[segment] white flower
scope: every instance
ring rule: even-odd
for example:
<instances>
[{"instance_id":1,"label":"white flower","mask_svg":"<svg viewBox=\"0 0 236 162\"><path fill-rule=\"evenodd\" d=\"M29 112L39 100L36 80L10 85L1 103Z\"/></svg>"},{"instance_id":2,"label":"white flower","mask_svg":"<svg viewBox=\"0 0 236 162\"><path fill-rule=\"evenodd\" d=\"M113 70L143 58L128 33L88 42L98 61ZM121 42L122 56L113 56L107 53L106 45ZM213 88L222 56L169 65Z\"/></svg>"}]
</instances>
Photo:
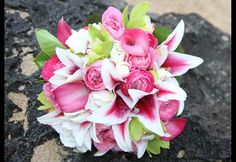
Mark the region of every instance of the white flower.
<instances>
[{"instance_id":1,"label":"white flower","mask_svg":"<svg viewBox=\"0 0 236 162\"><path fill-rule=\"evenodd\" d=\"M98 141L97 137L96 136L95 125L89 122L83 122L79 123L77 122L73 122L66 116L57 116L61 113L54 111L49 113L38 118L37 119L40 123L49 125L53 128L59 133L61 142L62 142L64 146L72 148L76 148L79 152L83 152L83 153L90 149L91 152L92 142L92 138L94 141ZM83 114L86 112L80 112L82 113L75 115L77 116L73 118L79 118L79 117L84 120L85 116Z\"/></svg>"},{"instance_id":2,"label":"white flower","mask_svg":"<svg viewBox=\"0 0 236 162\"><path fill-rule=\"evenodd\" d=\"M129 65L127 62L121 61L119 62L117 62L115 67L117 71L118 74L123 78L128 76L130 72Z\"/></svg>"},{"instance_id":3,"label":"white flower","mask_svg":"<svg viewBox=\"0 0 236 162\"><path fill-rule=\"evenodd\" d=\"M115 98L115 94L107 90L101 90L99 91L94 91L90 93L87 103L85 106L85 109L89 109L93 111L100 108L100 107L111 103L111 101Z\"/></svg>"},{"instance_id":4,"label":"white flower","mask_svg":"<svg viewBox=\"0 0 236 162\"><path fill-rule=\"evenodd\" d=\"M91 43L91 39L87 30L83 29L80 29L78 32L74 30L72 30L72 34L66 41L66 45L68 45L71 50L72 48L73 52L78 53L84 53L82 54L86 53L89 43L90 41Z\"/></svg>"},{"instance_id":5,"label":"white flower","mask_svg":"<svg viewBox=\"0 0 236 162\"><path fill-rule=\"evenodd\" d=\"M124 59L126 54L125 53L125 52L121 47L120 41L115 41L112 49L110 53L111 60L115 62L115 63L121 61L125 60Z\"/></svg>"}]
</instances>

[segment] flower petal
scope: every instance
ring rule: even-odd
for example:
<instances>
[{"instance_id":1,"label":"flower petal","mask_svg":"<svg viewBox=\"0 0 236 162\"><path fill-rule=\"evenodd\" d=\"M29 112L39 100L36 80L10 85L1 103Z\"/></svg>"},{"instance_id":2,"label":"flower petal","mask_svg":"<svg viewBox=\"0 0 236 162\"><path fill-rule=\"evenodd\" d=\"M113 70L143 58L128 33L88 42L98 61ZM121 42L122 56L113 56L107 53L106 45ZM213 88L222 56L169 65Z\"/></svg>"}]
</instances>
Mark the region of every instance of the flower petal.
<instances>
[{"instance_id":1,"label":"flower petal","mask_svg":"<svg viewBox=\"0 0 236 162\"><path fill-rule=\"evenodd\" d=\"M102 63L101 71L101 75L105 88L106 88L111 91L115 86L116 85L116 81L123 81L122 76L120 76L115 68L114 64L112 62L105 58Z\"/></svg>"},{"instance_id":2,"label":"flower petal","mask_svg":"<svg viewBox=\"0 0 236 162\"><path fill-rule=\"evenodd\" d=\"M102 156L108 152L110 150L106 151L97 151L94 155L95 157L100 156Z\"/></svg>"},{"instance_id":3,"label":"flower petal","mask_svg":"<svg viewBox=\"0 0 236 162\"><path fill-rule=\"evenodd\" d=\"M82 123L78 125L75 126L73 131L73 135L78 146L82 146L83 145L88 131L91 125L91 123L89 122L85 122L83 123Z\"/></svg>"},{"instance_id":4,"label":"flower petal","mask_svg":"<svg viewBox=\"0 0 236 162\"><path fill-rule=\"evenodd\" d=\"M66 45L65 43L66 41L72 33L70 26L64 21L63 16L58 23L57 30L57 38L65 47Z\"/></svg>"},{"instance_id":5,"label":"flower petal","mask_svg":"<svg viewBox=\"0 0 236 162\"><path fill-rule=\"evenodd\" d=\"M70 113L73 112L83 109L87 101L89 93L90 92L83 82L74 82L72 83L67 83L62 85L58 87L53 91L56 103L58 103L60 107L60 109L64 112Z\"/></svg>"},{"instance_id":6,"label":"flower petal","mask_svg":"<svg viewBox=\"0 0 236 162\"><path fill-rule=\"evenodd\" d=\"M158 100L166 101L171 100L179 100L183 101L186 100L187 95L185 91L180 87L174 84L169 82L164 81L159 83L156 86L157 89L159 90L157 94Z\"/></svg>"},{"instance_id":7,"label":"flower petal","mask_svg":"<svg viewBox=\"0 0 236 162\"><path fill-rule=\"evenodd\" d=\"M129 119L124 122L120 124L114 125L112 127L113 132L115 140L116 140L117 144L119 147L121 149L126 152L130 152L133 151L130 138L129 129L129 123L131 119Z\"/></svg>"},{"instance_id":8,"label":"flower petal","mask_svg":"<svg viewBox=\"0 0 236 162\"><path fill-rule=\"evenodd\" d=\"M57 56L62 63L67 66L73 66L74 65L72 61L72 59L71 61L68 57L68 51L64 49L56 47L56 52Z\"/></svg>"},{"instance_id":9,"label":"flower petal","mask_svg":"<svg viewBox=\"0 0 236 162\"><path fill-rule=\"evenodd\" d=\"M177 116L181 115L184 109L184 101L179 101L179 108L177 114Z\"/></svg>"},{"instance_id":10,"label":"flower petal","mask_svg":"<svg viewBox=\"0 0 236 162\"><path fill-rule=\"evenodd\" d=\"M177 48L181 41L183 37L184 33L184 22L182 19L174 30L167 38L164 42L162 42L160 46L163 45L167 45L167 47L169 51L173 51Z\"/></svg>"},{"instance_id":11,"label":"flower petal","mask_svg":"<svg viewBox=\"0 0 236 162\"><path fill-rule=\"evenodd\" d=\"M61 124L63 120L60 118L59 118L61 114L61 112L54 111L52 112L51 112L37 118L38 122L43 123L41 124L54 125Z\"/></svg>"},{"instance_id":12,"label":"flower petal","mask_svg":"<svg viewBox=\"0 0 236 162\"><path fill-rule=\"evenodd\" d=\"M156 50L156 56L157 54L156 58L157 56L156 61L159 68L163 63L164 63L168 56L168 50L166 45L161 45L163 46L159 46Z\"/></svg>"},{"instance_id":13,"label":"flower petal","mask_svg":"<svg viewBox=\"0 0 236 162\"><path fill-rule=\"evenodd\" d=\"M124 101L129 107L131 109L133 109L136 104L137 103L139 99L143 97L151 94L155 94L158 90L154 88L151 92L147 93L149 92L140 91L142 90L133 89L129 89L128 92L130 96L130 97L125 96L120 89L119 91L118 89L117 93Z\"/></svg>"},{"instance_id":14,"label":"flower petal","mask_svg":"<svg viewBox=\"0 0 236 162\"><path fill-rule=\"evenodd\" d=\"M94 142L99 143L100 143L99 139L97 138L96 131L96 123L93 123L92 127L91 125L89 132L90 130L90 135Z\"/></svg>"},{"instance_id":15,"label":"flower petal","mask_svg":"<svg viewBox=\"0 0 236 162\"><path fill-rule=\"evenodd\" d=\"M153 139L155 136L153 135L144 135L141 139L140 141L134 141L134 143L137 149L137 157L140 158L143 156L146 150L148 143L148 141Z\"/></svg>"},{"instance_id":16,"label":"flower petal","mask_svg":"<svg viewBox=\"0 0 236 162\"><path fill-rule=\"evenodd\" d=\"M162 137L163 140L168 141L169 141L175 138L184 130L186 123L186 119L182 118L176 118L178 119L173 119L168 121L165 125L166 131L172 135L169 137Z\"/></svg>"},{"instance_id":17,"label":"flower petal","mask_svg":"<svg viewBox=\"0 0 236 162\"><path fill-rule=\"evenodd\" d=\"M118 95L117 97L113 99L110 103L111 104L103 105L102 106L102 107L92 112L91 116L89 116L87 120L93 122L103 124L111 125L115 124L119 124L125 121L127 118L130 112L130 110L126 104L124 102Z\"/></svg>"},{"instance_id":18,"label":"flower petal","mask_svg":"<svg viewBox=\"0 0 236 162\"><path fill-rule=\"evenodd\" d=\"M181 75L185 73L190 69L194 68L198 66L202 63L203 63L203 59L199 57L186 54L183 54L175 52L170 52L166 60L162 66L162 67L169 68L170 68L170 72L174 75L172 76L177 76Z\"/></svg>"},{"instance_id":19,"label":"flower petal","mask_svg":"<svg viewBox=\"0 0 236 162\"><path fill-rule=\"evenodd\" d=\"M164 133L161 122L159 114L159 108L156 95L148 95L139 100L135 107L140 110L139 111L137 114L135 114L142 123L144 126L144 127L158 135L163 136L164 134Z\"/></svg>"}]
</instances>

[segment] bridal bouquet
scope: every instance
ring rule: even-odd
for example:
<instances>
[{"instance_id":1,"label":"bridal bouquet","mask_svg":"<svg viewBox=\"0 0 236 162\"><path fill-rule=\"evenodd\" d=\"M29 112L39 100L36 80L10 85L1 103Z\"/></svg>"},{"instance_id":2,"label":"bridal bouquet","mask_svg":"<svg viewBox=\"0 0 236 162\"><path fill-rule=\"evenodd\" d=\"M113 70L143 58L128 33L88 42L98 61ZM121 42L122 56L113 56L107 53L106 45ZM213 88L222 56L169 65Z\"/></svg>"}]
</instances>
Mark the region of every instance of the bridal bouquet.
<instances>
[{"instance_id":1,"label":"bridal bouquet","mask_svg":"<svg viewBox=\"0 0 236 162\"><path fill-rule=\"evenodd\" d=\"M42 104L38 109L43 110L47 114L37 118L40 123L49 125L59 133L61 142L67 147L73 148L82 153L91 150L92 144L96 147L97 151L94 156L102 156L110 150L117 151L131 152L137 154L137 158L141 158L146 151L150 154L160 154L161 148L169 149L170 141L179 136L185 127L186 123L186 118L177 118L183 111L187 93L180 87L176 78L201 64L204 61L198 57L180 53L182 50L179 45L184 34L184 22L181 20L174 30L168 30L168 32L161 27L155 27L146 13L149 7L148 2L143 2L132 8L130 14L128 14L128 5L122 13L117 9L113 7L108 7L102 15L101 23L93 23L78 30L74 30L62 19L59 21L57 29L57 38L45 30L41 29L36 29L36 35L41 51L35 59L35 63L42 68L42 77L44 80L43 91L39 94L38 99Z\"/></svg>"}]
</instances>

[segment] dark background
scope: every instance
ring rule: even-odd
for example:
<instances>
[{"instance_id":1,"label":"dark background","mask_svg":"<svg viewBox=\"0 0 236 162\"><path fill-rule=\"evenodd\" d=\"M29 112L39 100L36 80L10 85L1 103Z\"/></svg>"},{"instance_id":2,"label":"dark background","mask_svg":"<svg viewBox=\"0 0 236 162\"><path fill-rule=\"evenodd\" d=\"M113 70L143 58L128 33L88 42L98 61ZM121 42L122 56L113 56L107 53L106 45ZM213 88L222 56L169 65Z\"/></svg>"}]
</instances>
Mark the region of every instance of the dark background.
<instances>
[{"instance_id":1,"label":"dark background","mask_svg":"<svg viewBox=\"0 0 236 162\"><path fill-rule=\"evenodd\" d=\"M147 153L141 159L137 159L136 155L127 153L116 153L110 152L101 157L93 157L94 150L83 154L79 154L68 148L63 147L56 132L48 126L39 124L36 119L44 113L37 110L37 108L40 104L36 99L42 88L42 84L38 83L40 71L33 62L33 57L35 57L39 51L38 45L35 39L34 28L43 28L55 35L57 23L62 16L72 28L77 29L83 27L88 18L97 13L102 13L110 4L122 10L126 6L125 2L117 0L112 1L86 0L38 0L6 0L4 9L5 13L5 105L4 113L5 137L5 161L14 162L41 162L45 161L54 162L64 161L81 162L130 161L134 162L139 161L216 161L231 161L231 49L231 36L221 31L199 16L195 14L182 14L170 13L162 15L151 14L152 21L158 26L168 26L173 29L182 18L186 25L185 34L182 43L185 53L202 57L205 62L197 68L191 70L183 76L181 85L188 95L185 105L185 110L181 116L187 118L188 122L184 131L179 137L172 141L169 150L162 150L160 155L154 156L150 159Z\"/></svg>"}]
</instances>

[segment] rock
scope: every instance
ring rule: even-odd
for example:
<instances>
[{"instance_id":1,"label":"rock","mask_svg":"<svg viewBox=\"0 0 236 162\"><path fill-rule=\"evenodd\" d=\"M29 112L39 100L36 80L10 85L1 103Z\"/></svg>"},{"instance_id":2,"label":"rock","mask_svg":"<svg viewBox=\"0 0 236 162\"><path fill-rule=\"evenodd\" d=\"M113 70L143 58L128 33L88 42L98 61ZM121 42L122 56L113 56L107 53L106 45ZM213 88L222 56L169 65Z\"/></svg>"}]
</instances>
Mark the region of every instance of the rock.
<instances>
[{"instance_id":1,"label":"rock","mask_svg":"<svg viewBox=\"0 0 236 162\"><path fill-rule=\"evenodd\" d=\"M45 144L51 146L50 141L59 140L59 136L51 127L38 123L36 118L44 114L36 109L40 104L37 100L37 96L42 90L42 84L39 83L41 71L33 68L27 74L20 70L22 64L25 60L30 60L38 54L39 49L33 32L35 28L44 28L56 36L56 28L58 20L63 16L66 21L75 29L83 27L89 16L98 13L102 13L110 4L119 8L126 6L125 3L118 1L83 0L79 1L75 0L55 0L49 1L43 0L39 1L33 0L20 0L14 1L10 0L6 0L5 13L5 94L5 107L4 114L5 130L4 134L5 138L5 161L14 162L28 162L35 158L35 153ZM216 28L199 16L195 14L190 14L186 15L180 14L171 13L163 15L152 15L153 22L158 26L167 26L174 28L182 18L186 25L184 37L182 43L186 53L199 56L204 59L204 63L196 69L191 70L183 76L181 85L188 95L185 105L185 109L182 117L187 118L188 122L184 131L179 137L172 141L169 150L161 150L161 154L150 158L147 153L142 157L142 161L213 161L220 160L225 161L231 159L231 97L231 67L231 37ZM120 161L137 161L136 155L120 152L119 153L109 152L105 155L101 157L93 157L95 150L93 146L92 152L88 152L84 154L77 153L58 142L56 147L64 148L68 154L60 157L54 150L50 150L62 161L85 161L89 162ZM28 122L26 131L23 128L23 122L19 122L14 123L12 119L17 113L21 113ZM13 97L20 94L26 96L27 100L18 99L14 101ZM180 150L184 150L184 156L180 159L177 157ZM31 57L27 59L25 57Z\"/></svg>"}]
</instances>

